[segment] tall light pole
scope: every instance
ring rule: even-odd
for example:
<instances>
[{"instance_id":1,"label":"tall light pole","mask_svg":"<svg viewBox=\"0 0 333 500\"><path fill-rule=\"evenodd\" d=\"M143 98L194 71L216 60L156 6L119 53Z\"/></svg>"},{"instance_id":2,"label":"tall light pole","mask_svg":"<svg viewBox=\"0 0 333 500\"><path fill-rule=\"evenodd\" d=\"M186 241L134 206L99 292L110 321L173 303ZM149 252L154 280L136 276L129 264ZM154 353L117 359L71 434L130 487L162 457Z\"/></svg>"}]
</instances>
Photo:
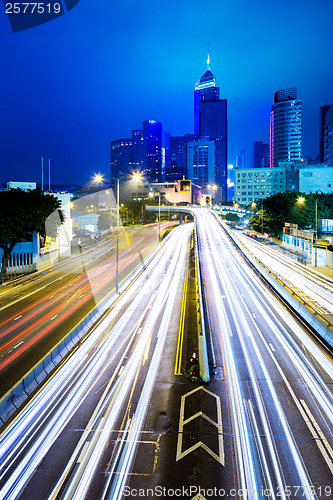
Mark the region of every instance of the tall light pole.
<instances>
[{"instance_id":1,"label":"tall light pole","mask_svg":"<svg viewBox=\"0 0 333 500\"><path fill-rule=\"evenodd\" d=\"M119 257L119 177L117 180L117 233L116 252L116 294L118 294L118 277Z\"/></svg>"},{"instance_id":2,"label":"tall light pole","mask_svg":"<svg viewBox=\"0 0 333 500\"><path fill-rule=\"evenodd\" d=\"M264 238L263 233L264 235L263 226L264 220L263 205L263 201L261 205L262 211L262 243L264 242Z\"/></svg>"}]
</instances>

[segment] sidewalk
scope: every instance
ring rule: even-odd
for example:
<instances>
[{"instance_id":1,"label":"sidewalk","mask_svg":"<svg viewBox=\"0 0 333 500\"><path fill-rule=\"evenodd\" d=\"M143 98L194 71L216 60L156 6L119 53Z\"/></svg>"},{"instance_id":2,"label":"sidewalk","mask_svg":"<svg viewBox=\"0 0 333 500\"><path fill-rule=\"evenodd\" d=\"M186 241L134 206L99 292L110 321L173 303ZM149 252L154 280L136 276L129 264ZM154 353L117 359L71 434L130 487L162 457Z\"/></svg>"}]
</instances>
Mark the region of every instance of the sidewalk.
<instances>
[{"instance_id":1,"label":"sidewalk","mask_svg":"<svg viewBox=\"0 0 333 500\"><path fill-rule=\"evenodd\" d=\"M275 238L272 238L273 242L273 248L278 251L284 254L284 255L288 255L288 257L294 260L296 260L301 264L307 269L318 273L323 275L328 278L333 280L333 269L332 269L327 266L316 267L312 264L309 263L305 264L299 261L299 259L300 255L297 253L290 250L286 248L281 245L281 241Z\"/></svg>"}]
</instances>

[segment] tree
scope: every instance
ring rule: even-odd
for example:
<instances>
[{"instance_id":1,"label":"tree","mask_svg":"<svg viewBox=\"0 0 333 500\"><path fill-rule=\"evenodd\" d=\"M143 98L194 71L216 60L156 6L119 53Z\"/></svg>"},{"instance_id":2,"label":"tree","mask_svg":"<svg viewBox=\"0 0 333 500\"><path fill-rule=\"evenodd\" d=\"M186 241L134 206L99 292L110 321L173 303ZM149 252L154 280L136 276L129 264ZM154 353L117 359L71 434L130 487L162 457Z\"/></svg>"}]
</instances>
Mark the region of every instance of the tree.
<instances>
[{"instance_id":1,"label":"tree","mask_svg":"<svg viewBox=\"0 0 333 500\"><path fill-rule=\"evenodd\" d=\"M224 219L233 222L238 222L240 219L239 215L236 214L231 212L229 212L224 215Z\"/></svg>"},{"instance_id":2,"label":"tree","mask_svg":"<svg viewBox=\"0 0 333 500\"><path fill-rule=\"evenodd\" d=\"M45 222L48 218L47 230L48 236L55 237L58 231L59 227L64 221L64 216L60 209L60 201L50 194L44 194L43 190L37 189L26 192L19 189L11 189L10 191L0 191L0 247L3 251L2 262L2 272L6 275L9 259L12 251L16 244L31 239L32 233L36 232L45 238L46 234ZM48 217L55 212L57 217Z\"/></svg>"},{"instance_id":3,"label":"tree","mask_svg":"<svg viewBox=\"0 0 333 500\"><path fill-rule=\"evenodd\" d=\"M111 226L115 226L117 223L117 218L116 214L112 214L108 212L104 212L99 215L97 226L100 231L109 230Z\"/></svg>"},{"instance_id":4,"label":"tree","mask_svg":"<svg viewBox=\"0 0 333 500\"><path fill-rule=\"evenodd\" d=\"M287 191L283 193L278 193L262 200L258 202L258 206L262 205L263 209L259 210L257 214L250 219L250 223L255 230L261 232L262 216L264 221L264 231L271 234L278 234L282 232L285 221L293 224L297 224L299 228L304 229L309 227L313 228L315 224L315 211L316 199L318 209L317 218L332 218L333 210L333 195L322 193L312 193L305 195L304 193ZM303 198L302 202L298 201Z\"/></svg>"}]
</instances>

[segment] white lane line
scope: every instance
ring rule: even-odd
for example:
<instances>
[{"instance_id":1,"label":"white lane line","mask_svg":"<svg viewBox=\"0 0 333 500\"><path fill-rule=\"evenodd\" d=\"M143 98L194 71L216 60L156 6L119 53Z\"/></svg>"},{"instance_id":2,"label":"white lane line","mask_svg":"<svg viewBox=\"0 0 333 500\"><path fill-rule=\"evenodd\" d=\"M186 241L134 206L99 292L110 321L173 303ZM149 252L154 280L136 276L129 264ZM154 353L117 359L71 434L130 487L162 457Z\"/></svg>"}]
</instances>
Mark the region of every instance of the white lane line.
<instances>
[{"instance_id":1,"label":"white lane line","mask_svg":"<svg viewBox=\"0 0 333 500\"><path fill-rule=\"evenodd\" d=\"M83 297L85 294L83 294L79 296L79 299Z\"/></svg>"},{"instance_id":2,"label":"white lane line","mask_svg":"<svg viewBox=\"0 0 333 500\"><path fill-rule=\"evenodd\" d=\"M51 321L55 319L58 315L59 314L55 315L55 316L51 318Z\"/></svg>"},{"instance_id":3,"label":"white lane line","mask_svg":"<svg viewBox=\"0 0 333 500\"><path fill-rule=\"evenodd\" d=\"M275 352L276 351L273 345L271 344L273 343L269 343L269 345L273 352Z\"/></svg>"},{"instance_id":4,"label":"white lane line","mask_svg":"<svg viewBox=\"0 0 333 500\"><path fill-rule=\"evenodd\" d=\"M20 345L23 344L23 341L20 342L16 345L12 348L14 349L16 348Z\"/></svg>"},{"instance_id":5,"label":"white lane line","mask_svg":"<svg viewBox=\"0 0 333 500\"><path fill-rule=\"evenodd\" d=\"M118 376L122 376L121 375L125 367L125 365L122 365L118 373Z\"/></svg>"},{"instance_id":6,"label":"white lane line","mask_svg":"<svg viewBox=\"0 0 333 500\"><path fill-rule=\"evenodd\" d=\"M77 461L77 463L81 463L85 454L86 451L90 443L90 442L87 441L84 445L81 452L79 457Z\"/></svg>"},{"instance_id":7,"label":"white lane line","mask_svg":"<svg viewBox=\"0 0 333 500\"><path fill-rule=\"evenodd\" d=\"M22 315L17 316L15 319L14 317L14 321L15 321L22 317Z\"/></svg>"},{"instance_id":8,"label":"white lane line","mask_svg":"<svg viewBox=\"0 0 333 500\"><path fill-rule=\"evenodd\" d=\"M55 296L53 295L52 294L49 298L49 300Z\"/></svg>"},{"instance_id":9,"label":"white lane line","mask_svg":"<svg viewBox=\"0 0 333 500\"><path fill-rule=\"evenodd\" d=\"M319 425L304 400L300 400L300 401L305 409L307 414L310 419L311 423L306 420L306 423L311 433L314 438L317 445L332 474L333 474L333 464L332 460L333 456L333 451L328 441L322 431ZM324 444L327 448L325 450Z\"/></svg>"},{"instance_id":10,"label":"white lane line","mask_svg":"<svg viewBox=\"0 0 333 500\"><path fill-rule=\"evenodd\" d=\"M252 315L255 320L256 318L256 316L253 312Z\"/></svg>"}]
</instances>

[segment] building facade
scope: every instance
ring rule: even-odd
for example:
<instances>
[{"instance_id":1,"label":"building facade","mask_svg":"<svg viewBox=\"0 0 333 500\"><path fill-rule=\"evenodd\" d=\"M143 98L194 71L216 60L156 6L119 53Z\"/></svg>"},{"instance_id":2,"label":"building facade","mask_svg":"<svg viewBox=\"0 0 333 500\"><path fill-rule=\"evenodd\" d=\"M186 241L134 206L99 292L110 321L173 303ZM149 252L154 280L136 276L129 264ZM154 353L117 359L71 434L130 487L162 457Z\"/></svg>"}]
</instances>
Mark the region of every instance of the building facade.
<instances>
[{"instance_id":1,"label":"building facade","mask_svg":"<svg viewBox=\"0 0 333 500\"><path fill-rule=\"evenodd\" d=\"M234 196L235 202L246 206L252 203L277 193L286 191L288 187L287 178L287 171L286 167L276 167L272 168L244 168L242 169L236 168L235 173L235 192Z\"/></svg>"},{"instance_id":2,"label":"building facade","mask_svg":"<svg viewBox=\"0 0 333 500\"><path fill-rule=\"evenodd\" d=\"M297 88L288 88L276 92L274 98L274 103L271 108L270 125L270 167L278 167L280 161L294 161L301 160L301 101L297 99Z\"/></svg>"},{"instance_id":3,"label":"building facade","mask_svg":"<svg viewBox=\"0 0 333 500\"><path fill-rule=\"evenodd\" d=\"M192 145L190 151L187 156L189 178L194 172L193 182L197 183L197 179L199 179L203 192L207 192L208 184L214 184L219 187L216 196L217 201L227 200L227 100L219 98L219 87L216 86L216 79L210 69L210 61L208 56L206 72L202 76L195 86L194 95L194 138L200 143L197 148ZM200 162L199 157L204 157L207 146L209 149L209 162L202 163L203 172L200 172ZM211 141L215 146L202 143L201 141ZM194 159L194 164L188 163ZM214 177L210 178L212 170ZM198 161L195 160L196 156Z\"/></svg>"},{"instance_id":4,"label":"building facade","mask_svg":"<svg viewBox=\"0 0 333 500\"><path fill-rule=\"evenodd\" d=\"M125 180L127 177L130 171L132 163L132 139L119 139L111 142L111 181L115 181L116 179Z\"/></svg>"},{"instance_id":5,"label":"building facade","mask_svg":"<svg viewBox=\"0 0 333 500\"><path fill-rule=\"evenodd\" d=\"M187 134L183 136L170 136L170 159L169 164L170 165L166 164L165 175L165 180L169 182L173 182L183 178L187 178L187 146L189 142L194 140L194 134Z\"/></svg>"},{"instance_id":6,"label":"building facade","mask_svg":"<svg viewBox=\"0 0 333 500\"><path fill-rule=\"evenodd\" d=\"M188 143L187 152L188 176L192 181L195 184L201 187L203 193L208 193L208 185L216 184L216 171L218 167L218 162L216 146L216 142L208 139L199 139L195 141L191 141Z\"/></svg>"},{"instance_id":7,"label":"building facade","mask_svg":"<svg viewBox=\"0 0 333 500\"><path fill-rule=\"evenodd\" d=\"M124 180L128 180L133 173L138 172L142 173L150 182L162 182L165 178L165 166L169 161L168 152L169 154L168 134L165 133L162 123L154 120L145 120L142 125L142 129L138 129L132 130L132 139L119 139L111 142L111 180L113 184L116 179Z\"/></svg>"},{"instance_id":8,"label":"building facade","mask_svg":"<svg viewBox=\"0 0 333 500\"><path fill-rule=\"evenodd\" d=\"M327 105L320 107L320 127L319 132L320 136L319 141L319 158L320 162L326 164L330 167L333 167L333 105Z\"/></svg>"},{"instance_id":9,"label":"building facade","mask_svg":"<svg viewBox=\"0 0 333 500\"><path fill-rule=\"evenodd\" d=\"M252 150L252 167L255 168L267 168L270 166L269 163L269 144L265 144L261 141L256 141L253 143Z\"/></svg>"},{"instance_id":10,"label":"building facade","mask_svg":"<svg viewBox=\"0 0 333 500\"><path fill-rule=\"evenodd\" d=\"M326 193L333 193L333 167L326 164L312 164L310 165L304 164L298 166L295 170L295 189L300 192L307 194L312 192L313 193L319 192Z\"/></svg>"}]
</instances>

